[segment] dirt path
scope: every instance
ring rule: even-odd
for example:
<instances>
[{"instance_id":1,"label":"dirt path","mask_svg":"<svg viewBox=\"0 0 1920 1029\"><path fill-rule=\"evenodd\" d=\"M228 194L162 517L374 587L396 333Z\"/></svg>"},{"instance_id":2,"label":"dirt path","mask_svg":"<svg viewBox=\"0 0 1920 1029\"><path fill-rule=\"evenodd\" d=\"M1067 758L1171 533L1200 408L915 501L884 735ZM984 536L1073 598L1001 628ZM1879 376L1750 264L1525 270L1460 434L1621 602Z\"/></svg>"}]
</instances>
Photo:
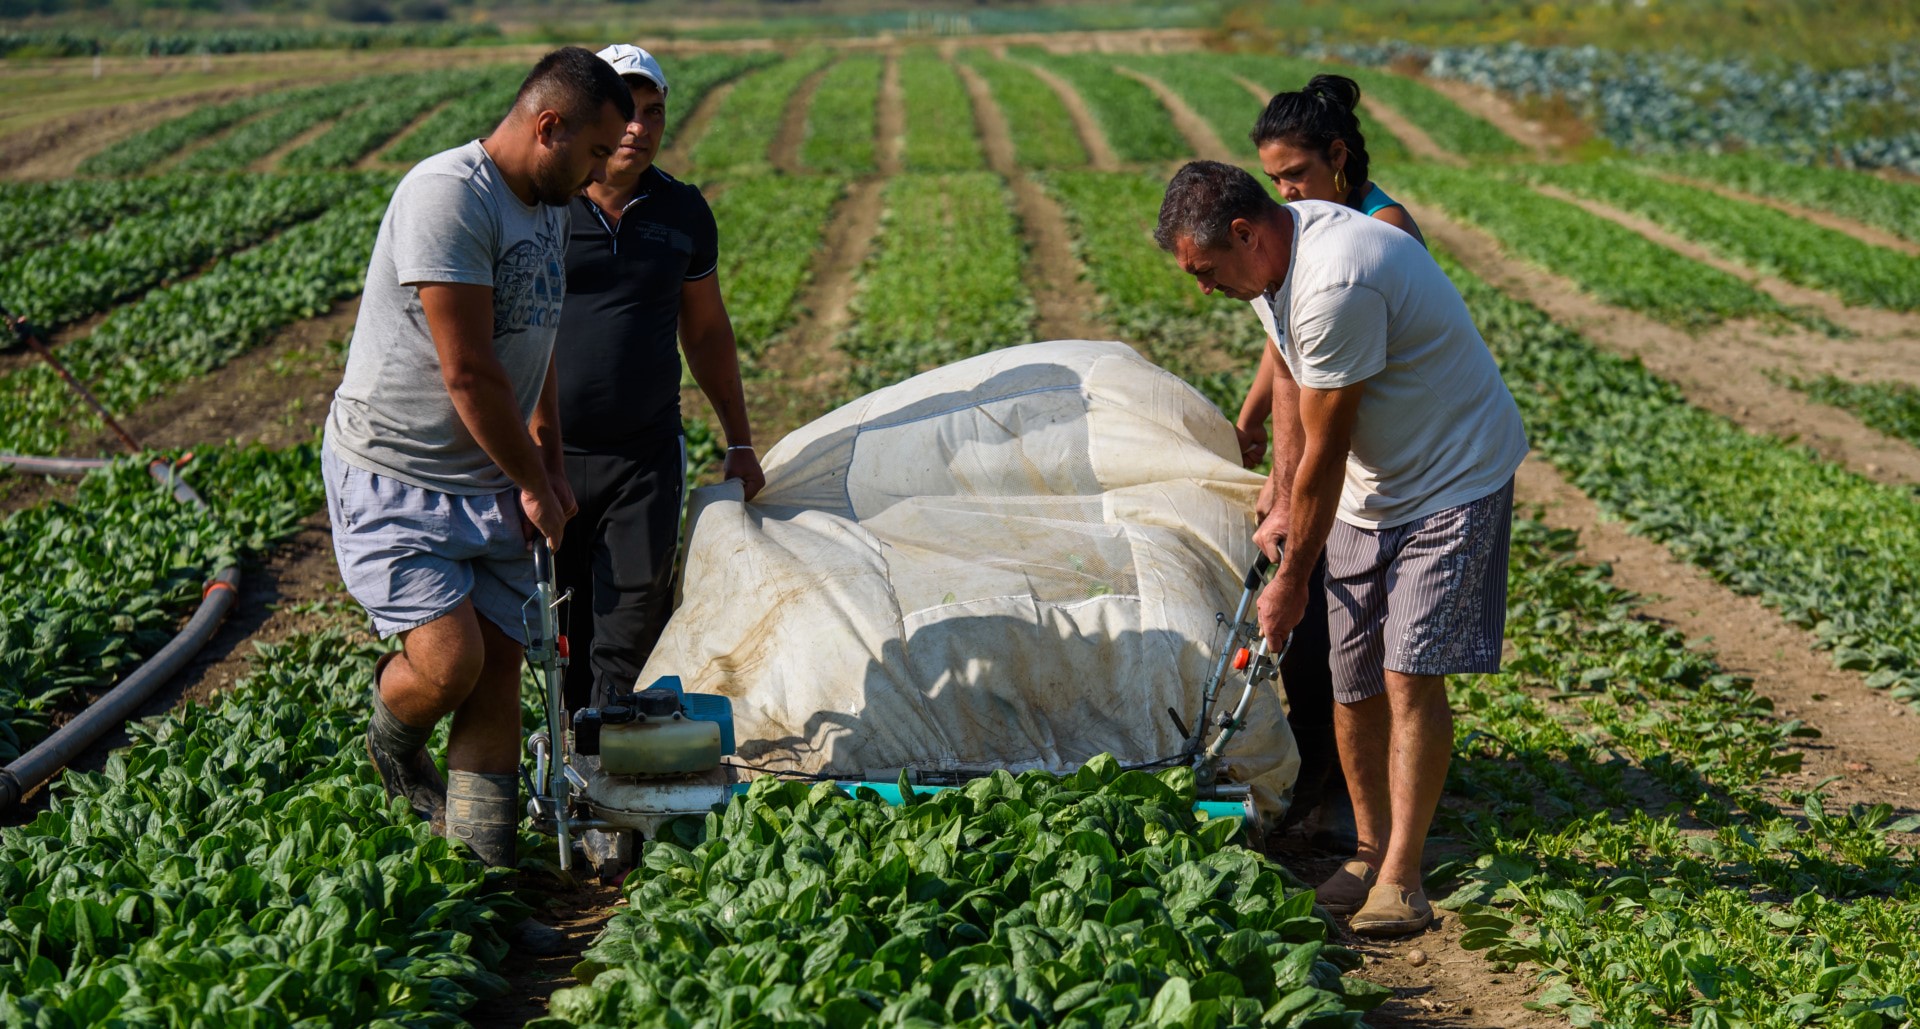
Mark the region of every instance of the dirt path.
<instances>
[{"instance_id":1,"label":"dirt path","mask_svg":"<svg viewBox=\"0 0 1920 1029\"><path fill-rule=\"evenodd\" d=\"M1749 282L1787 306L1808 308L1859 335L1861 339L1837 344L1822 339L1817 349L1844 345L1859 361L1877 358L1891 370L1905 372L1892 376L1920 383L1920 315L1847 304L1834 294L1795 284L1774 276L1757 273L1753 268L1723 257L1705 245L1694 242L1642 216L1552 186L1535 185L1538 192L1576 205L1589 212L1621 225L1670 250Z\"/></svg>"},{"instance_id":2,"label":"dirt path","mask_svg":"<svg viewBox=\"0 0 1920 1029\"><path fill-rule=\"evenodd\" d=\"M1643 611L1694 640L1709 640L1720 664L1728 671L1753 678L1756 691L1774 701L1779 719L1799 718L1823 733L1821 738L1795 742L1804 756L1803 771L1783 778L1786 785L1806 787L1832 775L1843 779L1826 790L1840 804L1886 802L1907 813L1920 806L1920 770L1913 757L1920 749L1920 718L1882 691L1867 689L1858 674L1835 669L1826 653L1813 650L1814 636L1788 623L1753 597L1737 595L1697 568L1673 557L1664 546L1629 533L1622 522L1606 520L1594 503L1566 481L1552 466L1535 456L1522 465L1516 486L1516 507L1544 506L1544 520L1552 525L1581 531L1581 561L1611 564L1614 583L1644 596Z\"/></svg>"},{"instance_id":3,"label":"dirt path","mask_svg":"<svg viewBox=\"0 0 1920 1029\"><path fill-rule=\"evenodd\" d=\"M1888 249L1911 256L1920 257L1920 245L1876 227L1827 212L1804 207L1787 202L1676 174L1656 174L1658 178L1742 202L1766 206L1801 219L1851 236L1863 243Z\"/></svg>"},{"instance_id":4,"label":"dirt path","mask_svg":"<svg viewBox=\"0 0 1920 1029\"><path fill-rule=\"evenodd\" d=\"M1017 62L1035 74L1058 95L1072 120L1081 142L1089 157L1089 170L1108 172L1121 170L1123 166L1084 100L1070 84L1050 70L1031 63Z\"/></svg>"},{"instance_id":5,"label":"dirt path","mask_svg":"<svg viewBox=\"0 0 1920 1029\"><path fill-rule=\"evenodd\" d=\"M377 170L391 163L387 156L406 139L443 111L463 98L452 98L435 105L417 116L399 131L354 163L354 170Z\"/></svg>"},{"instance_id":6,"label":"dirt path","mask_svg":"<svg viewBox=\"0 0 1920 1029\"><path fill-rule=\"evenodd\" d=\"M898 51L888 51L883 73L876 113L876 160L879 173L884 176L900 175L903 171L906 122L903 91Z\"/></svg>"},{"instance_id":7,"label":"dirt path","mask_svg":"<svg viewBox=\"0 0 1920 1029\"><path fill-rule=\"evenodd\" d=\"M1238 160L1239 156L1221 140L1216 131L1180 96L1158 79L1147 74L1124 66L1117 66L1112 70L1147 86L1169 113L1176 128L1188 142L1193 158L1231 163Z\"/></svg>"},{"instance_id":8,"label":"dirt path","mask_svg":"<svg viewBox=\"0 0 1920 1029\"><path fill-rule=\"evenodd\" d=\"M158 101L114 105L82 111L0 139L0 173L14 179L55 179L72 177L86 158L138 133L207 105L225 102L283 86L285 79L194 93Z\"/></svg>"},{"instance_id":9,"label":"dirt path","mask_svg":"<svg viewBox=\"0 0 1920 1029\"><path fill-rule=\"evenodd\" d=\"M661 150L661 156L677 158L690 153L706 133L726 99L737 86L739 80L734 78L709 90Z\"/></svg>"},{"instance_id":10,"label":"dirt path","mask_svg":"<svg viewBox=\"0 0 1920 1029\"><path fill-rule=\"evenodd\" d=\"M1552 160L1565 142L1554 136L1543 122L1526 116L1512 103L1495 91L1457 81L1417 76L1418 81L1446 97L1465 110L1489 122L1532 152L1532 157L1537 160Z\"/></svg>"},{"instance_id":11,"label":"dirt path","mask_svg":"<svg viewBox=\"0 0 1920 1029\"><path fill-rule=\"evenodd\" d=\"M1372 97L1363 97L1361 104L1365 116L1380 124L1387 132L1400 140L1414 157L1454 167L1468 167L1469 161L1442 147L1420 127L1402 114Z\"/></svg>"},{"instance_id":12,"label":"dirt path","mask_svg":"<svg viewBox=\"0 0 1920 1029\"><path fill-rule=\"evenodd\" d=\"M1546 311L1557 322L1578 330L1598 345L1614 352L1639 357L1653 373L1678 385L1690 403L1724 416L1751 431L1800 441L1859 474L1898 485L1920 483L1920 450L1874 431L1839 409L1817 404L1766 377L1768 362L1755 359L1765 355L1769 328L1751 323L1732 323L1695 336L1638 314L1605 304L1581 292L1574 284L1505 254L1490 236L1446 217L1436 205L1422 204L1419 209L1423 230L1491 284Z\"/></svg>"},{"instance_id":13,"label":"dirt path","mask_svg":"<svg viewBox=\"0 0 1920 1029\"><path fill-rule=\"evenodd\" d=\"M499 971L508 981L507 994L491 1002L485 1001L463 1014L475 1029L515 1029L546 1014L550 998L557 990L578 984L571 971L583 952L592 944L622 901L618 888L589 879L572 888L562 887L545 876L521 890L521 898L535 904L534 918L565 933L566 940L564 953L537 958L511 954Z\"/></svg>"},{"instance_id":14,"label":"dirt path","mask_svg":"<svg viewBox=\"0 0 1920 1029\"><path fill-rule=\"evenodd\" d=\"M813 261L810 282L799 304L806 313L764 357L769 379L776 385L768 404L758 404L755 412L756 438L766 450L785 433L819 416L840 400L838 386L847 371L848 356L834 344L851 320L850 305L859 288L859 272L872 250L883 210L884 177L869 177L854 182L829 217L825 238ZM883 147L897 163L898 147Z\"/></svg>"},{"instance_id":15,"label":"dirt path","mask_svg":"<svg viewBox=\"0 0 1920 1029\"><path fill-rule=\"evenodd\" d=\"M989 167L1010 184L1028 252L1023 275L1037 306L1036 333L1039 339L1103 339L1114 334L1093 315L1099 303L1083 280L1081 263L1072 250L1072 236L1063 211L1042 186L1018 166L1008 124L984 79L970 66L956 66L971 96L976 122Z\"/></svg>"},{"instance_id":16,"label":"dirt path","mask_svg":"<svg viewBox=\"0 0 1920 1029\"><path fill-rule=\"evenodd\" d=\"M274 171L286 156L327 133L339 119L352 115L353 111L348 110L335 117L326 118L304 130L282 143L269 153L255 161L246 170L253 173L264 173Z\"/></svg>"},{"instance_id":17,"label":"dirt path","mask_svg":"<svg viewBox=\"0 0 1920 1029\"><path fill-rule=\"evenodd\" d=\"M812 100L822 81L837 62L831 62L811 73L796 88L783 112L781 124L770 152L771 163L781 172L792 175L800 175L809 172L802 158L801 152L808 135L808 114Z\"/></svg>"}]
</instances>

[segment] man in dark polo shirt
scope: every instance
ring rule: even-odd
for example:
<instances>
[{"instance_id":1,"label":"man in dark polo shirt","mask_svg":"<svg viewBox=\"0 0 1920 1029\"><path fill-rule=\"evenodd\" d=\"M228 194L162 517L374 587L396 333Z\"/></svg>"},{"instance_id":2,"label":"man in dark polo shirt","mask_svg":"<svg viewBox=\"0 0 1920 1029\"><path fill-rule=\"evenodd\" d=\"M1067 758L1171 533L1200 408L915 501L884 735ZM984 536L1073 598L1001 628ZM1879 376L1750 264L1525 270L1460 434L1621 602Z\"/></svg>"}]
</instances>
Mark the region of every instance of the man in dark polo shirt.
<instances>
[{"instance_id":1,"label":"man in dark polo shirt","mask_svg":"<svg viewBox=\"0 0 1920 1029\"><path fill-rule=\"evenodd\" d=\"M632 685L667 621L685 473L679 401L680 352L717 414L727 443L723 475L742 480L749 499L763 486L744 401L735 340L717 279L717 226L701 191L653 166L665 125L669 84L654 57L635 45L617 44L598 53L631 87L636 112L600 181L574 200L567 256L567 290L556 344L565 468L579 504L556 559L560 586L576 590L570 634L574 659L566 676L568 706L585 707L600 689Z\"/></svg>"}]
</instances>

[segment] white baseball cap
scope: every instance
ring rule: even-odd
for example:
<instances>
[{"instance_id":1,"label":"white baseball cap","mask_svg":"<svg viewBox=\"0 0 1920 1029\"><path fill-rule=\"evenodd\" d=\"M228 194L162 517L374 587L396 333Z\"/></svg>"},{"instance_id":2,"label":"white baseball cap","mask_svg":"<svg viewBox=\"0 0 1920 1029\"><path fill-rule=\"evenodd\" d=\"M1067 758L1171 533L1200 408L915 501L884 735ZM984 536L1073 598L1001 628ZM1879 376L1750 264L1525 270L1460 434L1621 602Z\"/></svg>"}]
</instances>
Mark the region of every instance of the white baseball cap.
<instances>
[{"instance_id":1,"label":"white baseball cap","mask_svg":"<svg viewBox=\"0 0 1920 1029\"><path fill-rule=\"evenodd\" d=\"M599 51L597 56L609 63L620 76L638 75L650 80L664 96L668 91L668 83L658 62L647 50L633 44L613 44Z\"/></svg>"}]
</instances>

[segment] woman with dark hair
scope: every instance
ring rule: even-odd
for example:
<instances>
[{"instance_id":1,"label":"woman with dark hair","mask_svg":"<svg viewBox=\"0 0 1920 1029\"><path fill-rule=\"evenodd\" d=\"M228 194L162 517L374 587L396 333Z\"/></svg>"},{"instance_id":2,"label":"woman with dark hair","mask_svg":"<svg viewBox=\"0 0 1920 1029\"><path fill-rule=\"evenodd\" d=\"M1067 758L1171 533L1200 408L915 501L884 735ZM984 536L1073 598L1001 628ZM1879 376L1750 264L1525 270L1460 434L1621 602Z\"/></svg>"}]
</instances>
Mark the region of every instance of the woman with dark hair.
<instances>
[{"instance_id":1,"label":"woman with dark hair","mask_svg":"<svg viewBox=\"0 0 1920 1029\"><path fill-rule=\"evenodd\" d=\"M1275 94L1266 106L1251 134L1265 173L1283 202L1318 200L1341 204L1399 228L1425 243L1409 212L1371 182L1369 157L1355 111L1361 93L1358 84L1343 75L1315 75L1304 90ZM1325 802L1344 800L1345 789L1333 733L1333 683L1322 563L1313 573L1308 610L1294 632L1280 671L1301 761L1293 803L1282 827L1297 822ZM1273 414L1278 359L1273 344L1263 347L1259 369L1235 424L1244 465L1257 466L1267 452L1269 416ZM1275 427L1275 463L1298 460L1302 436L1295 414L1293 425ZM1329 848L1346 845L1323 817L1320 837ZM1268 513L1265 493L1257 517L1264 521Z\"/></svg>"}]
</instances>

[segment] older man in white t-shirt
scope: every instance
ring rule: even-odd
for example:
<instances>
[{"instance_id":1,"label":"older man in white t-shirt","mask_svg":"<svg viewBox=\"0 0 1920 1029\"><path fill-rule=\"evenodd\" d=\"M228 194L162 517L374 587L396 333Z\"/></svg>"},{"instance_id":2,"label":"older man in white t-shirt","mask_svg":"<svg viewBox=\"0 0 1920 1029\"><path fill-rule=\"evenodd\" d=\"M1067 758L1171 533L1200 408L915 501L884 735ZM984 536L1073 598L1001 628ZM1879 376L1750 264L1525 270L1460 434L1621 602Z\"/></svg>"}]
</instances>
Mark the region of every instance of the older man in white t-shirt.
<instances>
[{"instance_id":1,"label":"older man in white t-shirt","mask_svg":"<svg viewBox=\"0 0 1920 1029\"><path fill-rule=\"evenodd\" d=\"M1282 207L1244 170L1215 162L1193 162L1174 175L1161 207L1156 240L1202 288L1252 303L1278 355L1273 406L1278 446L1265 498L1271 507L1255 538L1270 555L1285 543L1284 559L1258 604L1262 631L1281 640L1300 621L1311 571L1324 548L1339 752L1355 810L1358 852L1316 891L1321 902L1362 934L1395 935L1423 930L1433 916L1420 884L1425 837L1443 787L1453 739L1444 675L1499 671L1503 635L1513 476L1528 448L1517 407L1458 292L1417 240L1400 230L1335 204L1305 200Z\"/></svg>"}]
</instances>

